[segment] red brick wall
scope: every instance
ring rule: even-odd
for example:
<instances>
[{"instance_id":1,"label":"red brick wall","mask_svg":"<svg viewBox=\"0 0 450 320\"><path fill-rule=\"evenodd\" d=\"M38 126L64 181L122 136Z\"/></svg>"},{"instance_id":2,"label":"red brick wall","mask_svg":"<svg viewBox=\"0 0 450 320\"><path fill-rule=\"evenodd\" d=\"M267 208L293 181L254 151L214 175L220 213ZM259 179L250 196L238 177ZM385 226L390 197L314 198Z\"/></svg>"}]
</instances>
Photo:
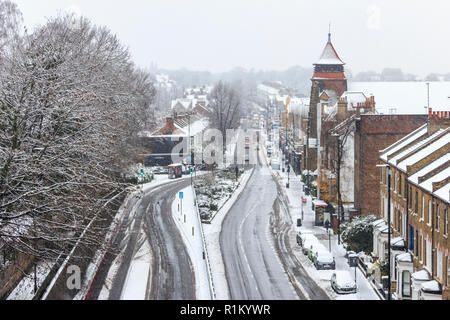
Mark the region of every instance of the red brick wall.
<instances>
[{"instance_id":1,"label":"red brick wall","mask_svg":"<svg viewBox=\"0 0 450 320\"><path fill-rule=\"evenodd\" d=\"M380 163L379 158L379 151L384 149L426 123L427 119L427 115L362 115L356 124L355 143L355 208L359 210L362 215L374 214L379 215L380 209L380 197L379 193L380 179L380 169L375 166Z\"/></svg>"},{"instance_id":2,"label":"red brick wall","mask_svg":"<svg viewBox=\"0 0 450 320\"><path fill-rule=\"evenodd\" d=\"M347 80L324 80L323 82L322 80L325 89L328 90L334 90L339 98L343 93L347 91Z\"/></svg>"}]
</instances>

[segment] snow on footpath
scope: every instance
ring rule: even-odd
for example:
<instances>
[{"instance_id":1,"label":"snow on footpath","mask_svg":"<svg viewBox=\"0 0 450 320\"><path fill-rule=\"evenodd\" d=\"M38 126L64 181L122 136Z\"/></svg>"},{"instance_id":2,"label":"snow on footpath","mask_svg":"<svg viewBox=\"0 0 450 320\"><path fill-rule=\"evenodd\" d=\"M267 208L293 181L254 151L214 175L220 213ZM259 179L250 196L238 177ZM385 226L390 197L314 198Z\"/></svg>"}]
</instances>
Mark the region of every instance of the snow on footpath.
<instances>
[{"instance_id":1,"label":"snow on footpath","mask_svg":"<svg viewBox=\"0 0 450 320\"><path fill-rule=\"evenodd\" d=\"M209 255L211 272L217 300L230 300L231 298L229 291L228 284L225 272L225 268L221 252L220 241L220 236L223 222L228 212L235 203L246 186L252 174L254 169L245 172L240 178L240 184L231 197L217 213L211 223L203 226L207 248Z\"/></svg>"},{"instance_id":2,"label":"snow on footpath","mask_svg":"<svg viewBox=\"0 0 450 320\"><path fill-rule=\"evenodd\" d=\"M150 245L145 238L139 250L135 255L132 260L130 264L130 268L127 277L125 281L124 286L122 293L121 300L145 300L148 281L149 273L151 267L152 259Z\"/></svg>"},{"instance_id":3,"label":"snow on footpath","mask_svg":"<svg viewBox=\"0 0 450 320\"><path fill-rule=\"evenodd\" d=\"M211 291L207 265L204 256L204 251L201 226L201 223L194 198L194 192L192 186L190 186L180 191L184 194L181 200L178 193L172 204L172 216L179 230L184 241L191 260L193 269L195 276L195 280L196 296L197 300L212 300L213 295Z\"/></svg>"}]
</instances>

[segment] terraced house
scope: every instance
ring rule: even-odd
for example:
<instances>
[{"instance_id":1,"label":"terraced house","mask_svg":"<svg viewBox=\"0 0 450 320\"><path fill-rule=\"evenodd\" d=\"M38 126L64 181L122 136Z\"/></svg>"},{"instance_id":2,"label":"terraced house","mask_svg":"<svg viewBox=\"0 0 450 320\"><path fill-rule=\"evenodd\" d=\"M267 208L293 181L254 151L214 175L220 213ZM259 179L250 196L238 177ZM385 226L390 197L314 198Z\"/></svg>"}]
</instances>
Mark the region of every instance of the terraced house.
<instances>
[{"instance_id":1,"label":"terraced house","mask_svg":"<svg viewBox=\"0 0 450 320\"><path fill-rule=\"evenodd\" d=\"M392 288L398 299L450 299L449 287L450 275L448 228L448 212L450 199L450 112L434 112L430 109L427 123L418 129L381 152L380 160L390 166L390 177L388 167L381 168L380 197L381 218L387 221L389 205L391 214L392 239L391 244L391 264ZM387 259L387 225L383 223L376 223L375 228L374 250L373 255L382 260ZM388 179L391 179L391 200L388 204Z\"/></svg>"}]
</instances>

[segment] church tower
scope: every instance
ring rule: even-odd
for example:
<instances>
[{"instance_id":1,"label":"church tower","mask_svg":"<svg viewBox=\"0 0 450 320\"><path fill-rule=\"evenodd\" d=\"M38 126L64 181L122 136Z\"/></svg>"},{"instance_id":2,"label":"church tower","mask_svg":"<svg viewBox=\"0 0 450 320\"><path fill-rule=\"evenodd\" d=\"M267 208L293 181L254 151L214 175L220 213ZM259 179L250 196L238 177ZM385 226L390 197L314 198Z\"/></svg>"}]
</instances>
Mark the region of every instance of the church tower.
<instances>
[{"instance_id":1,"label":"church tower","mask_svg":"<svg viewBox=\"0 0 450 320\"><path fill-rule=\"evenodd\" d=\"M345 64L338 55L331 41L331 31L328 35L328 41L318 62L314 63L314 74L311 80L312 82L310 101L310 108L309 112L307 136L306 144L304 145L303 168L314 172L317 168L317 164L320 132L319 133L318 116L321 95L326 95L329 99L331 105L333 101L337 102L341 95L347 91L347 80L345 76L344 69Z\"/></svg>"},{"instance_id":2,"label":"church tower","mask_svg":"<svg viewBox=\"0 0 450 320\"><path fill-rule=\"evenodd\" d=\"M341 60L334 47L331 41L331 32L328 35L328 41L318 62L314 63L314 73L312 81L317 81L319 84L320 91L327 91L330 96L334 95L329 91L334 91L336 98L339 98L343 93L347 91L347 80L344 73L344 67L345 63Z\"/></svg>"}]
</instances>

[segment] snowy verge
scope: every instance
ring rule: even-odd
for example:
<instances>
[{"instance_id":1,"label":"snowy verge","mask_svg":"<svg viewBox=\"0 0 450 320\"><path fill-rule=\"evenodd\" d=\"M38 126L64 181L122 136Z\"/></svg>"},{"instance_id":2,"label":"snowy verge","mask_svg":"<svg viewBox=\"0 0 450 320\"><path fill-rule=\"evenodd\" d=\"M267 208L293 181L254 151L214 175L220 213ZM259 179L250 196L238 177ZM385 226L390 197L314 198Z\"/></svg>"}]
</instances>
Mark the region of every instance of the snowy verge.
<instances>
[{"instance_id":1,"label":"snowy verge","mask_svg":"<svg viewBox=\"0 0 450 320\"><path fill-rule=\"evenodd\" d=\"M133 258L130 264L130 268L125 281L124 286L121 297L121 300L145 300L147 291L147 285L152 261L151 254L151 248L149 243L145 236L144 237L143 241L138 251Z\"/></svg>"},{"instance_id":2,"label":"snowy verge","mask_svg":"<svg viewBox=\"0 0 450 320\"><path fill-rule=\"evenodd\" d=\"M210 284L207 265L204 256L204 252L201 225L198 212L195 203L195 197L192 185L179 191L183 193L183 199L180 199L179 195L176 196L172 204L172 217L179 230L187 249L189 255L191 259L192 266L195 276L195 284L196 298L199 300L212 300L213 293L212 295Z\"/></svg>"},{"instance_id":3,"label":"snowy verge","mask_svg":"<svg viewBox=\"0 0 450 320\"><path fill-rule=\"evenodd\" d=\"M236 189L231 197L217 213L211 223L203 225L207 249L210 254L210 263L212 278L215 287L216 297L217 300L229 300L231 299L225 272L225 268L220 246L220 236L222 228L222 224L227 214L238 199L241 193L247 185L250 178L253 173L254 169L251 170L244 173L241 177L239 187Z\"/></svg>"}]
</instances>

